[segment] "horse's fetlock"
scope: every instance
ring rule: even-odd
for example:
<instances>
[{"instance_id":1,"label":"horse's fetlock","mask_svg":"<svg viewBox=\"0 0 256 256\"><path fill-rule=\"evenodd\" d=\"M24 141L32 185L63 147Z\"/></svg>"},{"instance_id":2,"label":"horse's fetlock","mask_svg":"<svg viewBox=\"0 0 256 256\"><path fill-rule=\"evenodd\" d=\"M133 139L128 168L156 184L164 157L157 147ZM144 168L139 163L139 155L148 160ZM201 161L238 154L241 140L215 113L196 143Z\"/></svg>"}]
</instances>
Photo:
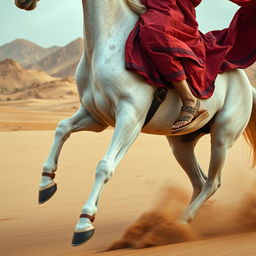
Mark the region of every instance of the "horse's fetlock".
<instances>
[{"instance_id":1,"label":"horse's fetlock","mask_svg":"<svg viewBox=\"0 0 256 256\"><path fill-rule=\"evenodd\" d=\"M82 213L87 214L92 216L96 214L97 212L97 208L94 204L88 203L82 208Z\"/></svg>"},{"instance_id":2,"label":"horse's fetlock","mask_svg":"<svg viewBox=\"0 0 256 256\"><path fill-rule=\"evenodd\" d=\"M46 162L45 164L44 162L43 168L43 172L50 173L54 173L52 172L56 171L57 167L57 164L56 163L52 163Z\"/></svg>"}]
</instances>

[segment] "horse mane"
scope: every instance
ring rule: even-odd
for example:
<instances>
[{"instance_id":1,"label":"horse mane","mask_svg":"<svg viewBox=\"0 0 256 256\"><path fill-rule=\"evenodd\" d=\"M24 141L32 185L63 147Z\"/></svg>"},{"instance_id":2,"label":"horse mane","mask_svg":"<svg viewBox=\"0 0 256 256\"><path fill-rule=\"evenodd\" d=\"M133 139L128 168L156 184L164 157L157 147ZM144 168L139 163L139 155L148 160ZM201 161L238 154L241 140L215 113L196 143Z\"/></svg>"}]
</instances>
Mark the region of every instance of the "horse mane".
<instances>
[{"instance_id":1,"label":"horse mane","mask_svg":"<svg viewBox=\"0 0 256 256\"><path fill-rule=\"evenodd\" d=\"M132 11L138 15L139 15L145 12L146 11L146 7L142 4L141 4L140 0L126 0L128 6Z\"/></svg>"}]
</instances>

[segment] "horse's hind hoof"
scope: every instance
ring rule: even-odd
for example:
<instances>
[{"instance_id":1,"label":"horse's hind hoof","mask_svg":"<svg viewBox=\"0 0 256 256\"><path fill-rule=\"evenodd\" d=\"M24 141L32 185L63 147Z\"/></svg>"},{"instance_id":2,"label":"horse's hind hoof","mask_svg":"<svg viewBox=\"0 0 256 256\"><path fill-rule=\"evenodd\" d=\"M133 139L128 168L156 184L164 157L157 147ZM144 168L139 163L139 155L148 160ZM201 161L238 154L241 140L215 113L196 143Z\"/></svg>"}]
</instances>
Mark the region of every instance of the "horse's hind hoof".
<instances>
[{"instance_id":1,"label":"horse's hind hoof","mask_svg":"<svg viewBox=\"0 0 256 256\"><path fill-rule=\"evenodd\" d=\"M42 204L49 200L55 193L57 189L57 184L55 183L49 187L39 191L39 196L38 200L39 204Z\"/></svg>"},{"instance_id":2,"label":"horse's hind hoof","mask_svg":"<svg viewBox=\"0 0 256 256\"><path fill-rule=\"evenodd\" d=\"M94 234L95 229L91 229L83 232L74 232L72 242L72 246L77 246L81 245L90 239Z\"/></svg>"}]
</instances>

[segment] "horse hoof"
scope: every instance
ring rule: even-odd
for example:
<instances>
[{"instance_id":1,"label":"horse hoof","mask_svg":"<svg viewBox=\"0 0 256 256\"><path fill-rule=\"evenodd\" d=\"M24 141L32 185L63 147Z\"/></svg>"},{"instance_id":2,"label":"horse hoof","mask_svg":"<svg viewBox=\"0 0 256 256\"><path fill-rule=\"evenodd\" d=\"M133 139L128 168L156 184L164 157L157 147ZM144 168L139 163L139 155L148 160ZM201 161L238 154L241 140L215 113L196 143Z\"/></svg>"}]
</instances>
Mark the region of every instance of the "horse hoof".
<instances>
[{"instance_id":1,"label":"horse hoof","mask_svg":"<svg viewBox=\"0 0 256 256\"><path fill-rule=\"evenodd\" d=\"M72 246L77 246L81 245L90 239L94 234L95 229L90 229L92 230L88 230L83 232L74 232L72 242Z\"/></svg>"},{"instance_id":2,"label":"horse hoof","mask_svg":"<svg viewBox=\"0 0 256 256\"><path fill-rule=\"evenodd\" d=\"M38 200L39 204L42 204L49 200L55 193L57 189L57 185L58 184L54 183L55 184L47 188L40 191L39 192L39 196Z\"/></svg>"}]
</instances>

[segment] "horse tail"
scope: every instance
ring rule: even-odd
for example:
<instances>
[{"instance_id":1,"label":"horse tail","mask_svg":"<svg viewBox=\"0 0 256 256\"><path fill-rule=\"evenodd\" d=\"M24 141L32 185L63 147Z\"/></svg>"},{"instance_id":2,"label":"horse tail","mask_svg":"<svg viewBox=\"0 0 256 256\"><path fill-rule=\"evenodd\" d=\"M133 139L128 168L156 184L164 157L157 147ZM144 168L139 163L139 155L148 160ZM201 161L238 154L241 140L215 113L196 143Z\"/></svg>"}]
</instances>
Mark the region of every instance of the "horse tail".
<instances>
[{"instance_id":1,"label":"horse tail","mask_svg":"<svg viewBox=\"0 0 256 256\"><path fill-rule=\"evenodd\" d=\"M138 15L139 15L145 12L146 11L146 7L145 6L141 4L140 0L126 0L127 4L132 11Z\"/></svg>"},{"instance_id":2,"label":"horse tail","mask_svg":"<svg viewBox=\"0 0 256 256\"><path fill-rule=\"evenodd\" d=\"M244 136L251 149L252 155L252 167L255 167L256 165L256 90L253 86L252 88L253 94L253 105L250 119L248 124L244 132Z\"/></svg>"}]
</instances>

